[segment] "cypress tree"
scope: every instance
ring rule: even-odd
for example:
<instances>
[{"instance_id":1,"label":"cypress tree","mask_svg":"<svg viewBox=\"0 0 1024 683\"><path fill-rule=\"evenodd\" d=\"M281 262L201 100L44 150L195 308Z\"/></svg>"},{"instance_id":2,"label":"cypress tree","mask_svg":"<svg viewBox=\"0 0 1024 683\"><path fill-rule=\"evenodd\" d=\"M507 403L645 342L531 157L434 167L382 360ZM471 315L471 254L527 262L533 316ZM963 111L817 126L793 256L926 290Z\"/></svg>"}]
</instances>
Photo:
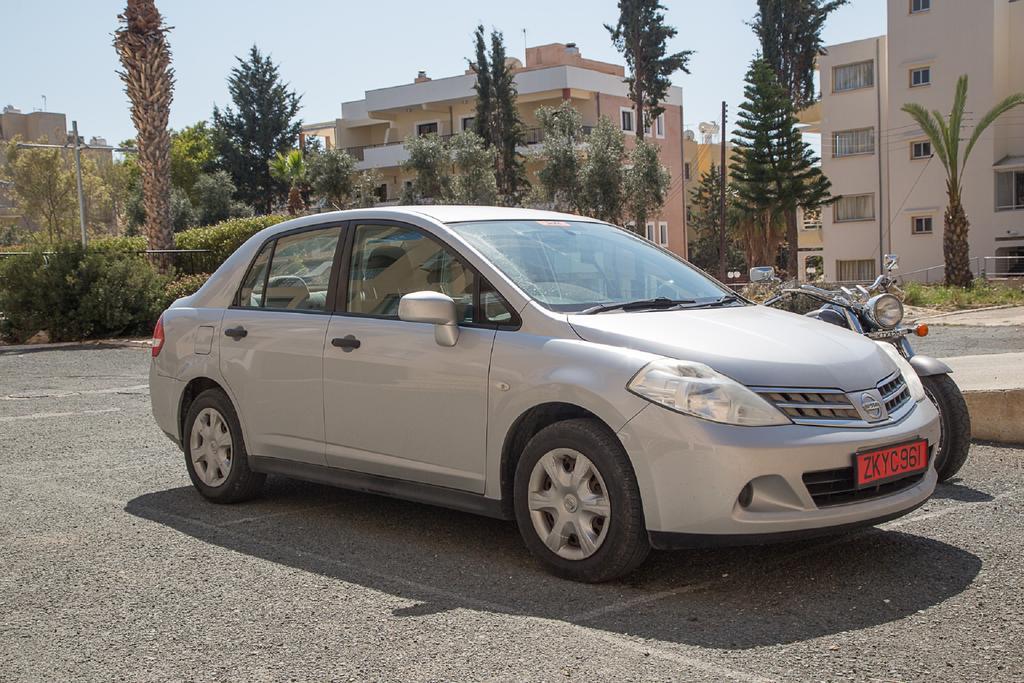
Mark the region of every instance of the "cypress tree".
<instances>
[{"instance_id":1,"label":"cypress tree","mask_svg":"<svg viewBox=\"0 0 1024 683\"><path fill-rule=\"evenodd\" d=\"M693 51L684 51L668 54L667 41L677 35L677 28L665 24L664 7L658 0L619 0L618 5L620 13L616 26L604 25L610 34L614 45L624 57L629 70L626 80L636 113L636 133L638 140L643 140L645 124L657 118L664 110L660 103L664 100L671 84L670 75L680 70L689 75L688 63Z\"/></svg>"},{"instance_id":2,"label":"cypress tree","mask_svg":"<svg viewBox=\"0 0 1024 683\"><path fill-rule=\"evenodd\" d=\"M474 89L477 95L476 102L476 110L474 122L474 132L483 139L486 146L493 146L492 132L493 90L484 29L483 25L478 25L474 33L475 45L475 60L469 63L476 74Z\"/></svg>"}]
</instances>

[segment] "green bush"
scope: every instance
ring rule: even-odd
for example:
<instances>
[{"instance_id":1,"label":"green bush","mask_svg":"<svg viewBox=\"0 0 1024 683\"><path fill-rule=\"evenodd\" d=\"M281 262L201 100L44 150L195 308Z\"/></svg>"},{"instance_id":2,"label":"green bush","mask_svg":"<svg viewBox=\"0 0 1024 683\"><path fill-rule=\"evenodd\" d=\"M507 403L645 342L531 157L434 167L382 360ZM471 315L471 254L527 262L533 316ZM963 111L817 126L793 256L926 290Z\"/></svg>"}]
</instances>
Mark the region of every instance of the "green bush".
<instances>
[{"instance_id":1,"label":"green bush","mask_svg":"<svg viewBox=\"0 0 1024 683\"><path fill-rule=\"evenodd\" d=\"M994 285L980 280L975 280L973 286L966 288L923 284L915 282L907 282L904 288L904 303L908 305L945 310L954 310L1004 305L1024 305L1024 287L1011 283Z\"/></svg>"},{"instance_id":2,"label":"green bush","mask_svg":"<svg viewBox=\"0 0 1024 683\"><path fill-rule=\"evenodd\" d=\"M253 235L266 228L286 220L288 216L278 215L261 216L230 219L214 225L186 230L176 234L176 246L180 249L205 249L211 251L201 259L197 259L195 263L202 263L204 270L213 271L240 246Z\"/></svg>"},{"instance_id":3,"label":"green bush","mask_svg":"<svg viewBox=\"0 0 1024 683\"><path fill-rule=\"evenodd\" d=\"M121 236L117 237L103 237L90 240L88 246L90 251L134 253L145 251L148 247L146 238L141 236Z\"/></svg>"},{"instance_id":4,"label":"green bush","mask_svg":"<svg viewBox=\"0 0 1024 683\"><path fill-rule=\"evenodd\" d=\"M115 251L85 250L77 243L58 245L49 256L39 249L26 256L12 257L0 261L0 336L20 342L41 330L47 330L53 342L123 335L147 334L162 309L166 279L157 274L145 257Z\"/></svg>"},{"instance_id":5,"label":"green bush","mask_svg":"<svg viewBox=\"0 0 1024 683\"><path fill-rule=\"evenodd\" d=\"M182 275L173 280L168 281L164 289L164 295L161 307L166 308L177 299L194 294L208 279L210 274L196 274L194 275Z\"/></svg>"}]
</instances>

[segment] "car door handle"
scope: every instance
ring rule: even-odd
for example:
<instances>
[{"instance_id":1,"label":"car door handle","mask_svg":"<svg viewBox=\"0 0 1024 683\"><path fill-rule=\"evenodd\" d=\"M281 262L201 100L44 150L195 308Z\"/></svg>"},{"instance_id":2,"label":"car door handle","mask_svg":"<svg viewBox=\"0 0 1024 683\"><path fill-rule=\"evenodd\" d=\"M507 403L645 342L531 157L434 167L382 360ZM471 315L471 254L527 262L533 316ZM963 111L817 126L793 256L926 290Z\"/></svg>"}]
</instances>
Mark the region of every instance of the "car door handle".
<instances>
[{"instance_id":1,"label":"car door handle","mask_svg":"<svg viewBox=\"0 0 1024 683\"><path fill-rule=\"evenodd\" d=\"M239 326L239 327L225 329L224 332L225 335L230 337L237 341L242 338L247 336L248 332L244 327Z\"/></svg>"},{"instance_id":2,"label":"car door handle","mask_svg":"<svg viewBox=\"0 0 1024 683\"><path fill-rule=\"evenodd\" d=\"M354 335L346 335L345 337L337 338L333 338L331 342L333 346L341 348L346 353L350 352L361 347L361 342Z\"/></svg>"}]
</instances>

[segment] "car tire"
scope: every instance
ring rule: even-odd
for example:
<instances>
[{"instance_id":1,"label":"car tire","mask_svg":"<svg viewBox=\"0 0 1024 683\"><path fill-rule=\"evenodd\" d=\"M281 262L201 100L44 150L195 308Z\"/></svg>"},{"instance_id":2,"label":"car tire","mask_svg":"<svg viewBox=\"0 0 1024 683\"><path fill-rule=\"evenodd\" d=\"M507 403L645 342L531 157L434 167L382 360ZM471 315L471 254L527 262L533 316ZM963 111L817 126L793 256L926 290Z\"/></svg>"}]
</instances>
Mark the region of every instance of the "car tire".
<instances>
[{"instance_id":1,"label":"car tire","mask_svg":"<svg viewBox=\"0 0 1024 683\"><path fill-rule=\"evenodd\" d=\"M639 487L627 454L615 435L597 419L571 419L547 426L530 439L517 464L514 482L514 510L520 532L528 549L554 574L577 581L594 583L612 580L626 575L643 563L650 550ZM557 462L568 468L561 472L550 470Z\"/></svg>"},{"instance_id":2,"label":"car tire","mask_svg":"<svg viewBox=\"0 0 1024 683\"><path fill-rule=\"evenodd\" d=\"M266 479L265 474L252 471L249 466L247 453L236 412L229 398L220 389L210 389L201 393L190 405L183 427L183 442L186 467L194 487L208 500L218 503L235 503L248 500L258 495Z\"/></svg>"},{"instance_id":3,"label":"car tire","mask_svg":"<svg viewBox=\"0 0 1024 683\"><path fill-rule=\"evenodd\" d=\"M966 462L969 452L971 437L971 422L969 413L964 397L953 379L946 374L921 377L927 398L936 406L940 416L941 430L939 450L935 458L935 466L939 482L947 482L955 476Z\"/></svg>"}]
</instances>

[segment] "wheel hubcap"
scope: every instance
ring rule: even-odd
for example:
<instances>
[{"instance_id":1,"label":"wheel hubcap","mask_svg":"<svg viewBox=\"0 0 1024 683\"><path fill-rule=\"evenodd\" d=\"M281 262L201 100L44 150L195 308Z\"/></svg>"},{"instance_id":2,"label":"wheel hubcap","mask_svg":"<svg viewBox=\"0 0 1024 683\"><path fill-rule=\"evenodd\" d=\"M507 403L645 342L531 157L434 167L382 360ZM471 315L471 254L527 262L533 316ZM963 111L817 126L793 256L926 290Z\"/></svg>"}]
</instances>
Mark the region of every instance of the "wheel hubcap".
<instances>
[{"instance_id":1,"label":"wheel hubcap","mask_svg":"<svg viewBox=\"0 0 1024 683\"><path fill-rule=\"evenodd\" d=\"M531 473L528 490L530 516L536 533L551 551L566 559L581 560L593 555L606 539L611 512L606 486L600 473L592 462L578 451L563 448L550 451L540 458Z\"/></svg>"},{"instance_id":2,"label":"wheel hubcap","mask_svg":"<svg viewBox=\"0 0 1024 683\"><path fill-rule=\"evenodd\" d=\"M224 483L230 473L233 453L231 434L226 421L215 408L204 408L193 423L190 435L190 454L195 473L206 486L215 487Z\"/></svg>"}]
</instances>

